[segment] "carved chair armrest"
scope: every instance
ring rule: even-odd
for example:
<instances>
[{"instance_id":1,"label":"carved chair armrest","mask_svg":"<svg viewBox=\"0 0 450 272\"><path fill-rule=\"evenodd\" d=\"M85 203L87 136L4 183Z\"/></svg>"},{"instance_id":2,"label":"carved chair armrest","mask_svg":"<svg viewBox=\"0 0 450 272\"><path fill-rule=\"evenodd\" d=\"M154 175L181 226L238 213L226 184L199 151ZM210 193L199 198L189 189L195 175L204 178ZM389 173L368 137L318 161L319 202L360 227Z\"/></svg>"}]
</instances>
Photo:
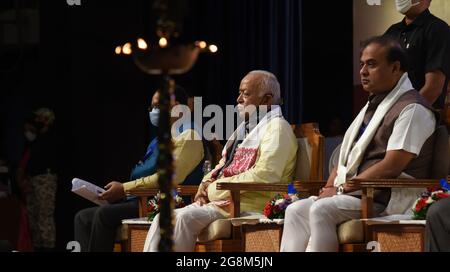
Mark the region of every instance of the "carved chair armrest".
<instances>
[{"instance_id":1,"label":"carved chair armrest","mask_svg":"<svg viewBox=\"0 0 450 272\"><path fill-rule=\"evenodd\" d=\"M352 186L360 187L365 188L379 188L377 189L386 188L424 188L432 186L440 185L440 180L436 179L362 179L358 180L348 180L347 183Z\"/></svg>"},{"instance_id":2,"label":"carved chair armrest","mask_svg":"<svg viewBox=\"0 0 450 272\"><path fill-rule=\"evenodd\" d=\"M219 190L229 190L231 193L233 204L233 217L240 217L240 191L260 191L287 192L288 184L283 184L277 183L273 184L263 183L255 183L251 182L245 183L236 183L218 182L215 187Z\"/></svg>"},{"instance_id":3,"label":"carved chair armrest","mask_svg":"<svg viewBox=\"0 0 450 272\"><path fill-rule=\"evenodd\" d=\"M159 189L157 188L135 188L137 189L132 189L126 192L127 197L128 196L145 197L156 196L159 191Z\"/></svg>"},{"instance_id":4,"label":"carved chair armrest","mask_svg":"<svg viewBox=\"0 0 450 272\"><path fill-rule=\"evenodd\" d=\"M274 183L275 184L261 183L255 183L251 182L247 183L233 183L223 182L220 182L216 183L216 188L220 190L241 191L266 191L283 192L287 191L288 188L288 184Z\"/></svg>"},{"instance_id":5,"label":"carved chair armrest","mask_svg":"<svg viewBox=\"0 0 450 272\"><path fill-rule=\"evenodd\" d=\"M199 186L200 185L178 185L177 187L177 191L179 195L188 196L194 195L197 193Z\"/></svg>"},{"instance_id":6,"label":"carved chair armrest","mask_svg":"<svg viewBox=\"0 0 450 272\"><path fill-rule=\"evenodd\" d=\"M177 193L182 196L188 196L191 198L191 202L195 201L194 200L194 198L198 190L199 186L200 185L178 185L177 188Z\"/></svg>"},{"instance_id":7,"label":"carved chair armrest","mask_svg":"<svg viewBox=\"0 0 450 272\"><path fill-rule=\"evenodd\" d=\"M128 196L134 196L138 197L139 205L139 216L141 217L145 217L146 215L147 205L147 201L148 197L156 196L159 192L159 188L137 188L127 191L126 194ZM198 189L198 185L180 185L176 187L178 194L184 196L190 196L192 201Z\"/></svg>"},{"instance_id":8,"label":"carved chair armrest","mask_svg":"<svg viewBox=\"0 0 450 272\"><path fill-rule=\"evenodd\" d=\"M306 180L304 181L295 181L294 184L294 188L298 191L300 195L309 196L318 194L320 189L324 187L326 185L327 181L321 180Z\"/></svg>"},{"instance_id":9,"label":"carved chair armrest","mask_svg":"<svg viewBox=\"0 0 450 272\"><path fill-rule=\"evenodd\" d=\"M147 201L148 197L155 196L158 194L159 190L158 188L136 188L128 191L126 193L127 196L134 196L138 197L139 209L139 217L146 217L147 209Z\"/></svg>"},{"instance_id":10,"label":"carved chair armrest","mask_svg":"<svg viewBox=\"0 0 450 272\"><path fill-rule=\"evenodd\" d=\"M440 185L440 180L436 179L361 179L359 180L348 180L347 182L349 185L362 188L361 207L361 218L365 219L373 217L373 209L374 193L375 189L390 188L425 188Z\"/></svg>"}]
</instances>

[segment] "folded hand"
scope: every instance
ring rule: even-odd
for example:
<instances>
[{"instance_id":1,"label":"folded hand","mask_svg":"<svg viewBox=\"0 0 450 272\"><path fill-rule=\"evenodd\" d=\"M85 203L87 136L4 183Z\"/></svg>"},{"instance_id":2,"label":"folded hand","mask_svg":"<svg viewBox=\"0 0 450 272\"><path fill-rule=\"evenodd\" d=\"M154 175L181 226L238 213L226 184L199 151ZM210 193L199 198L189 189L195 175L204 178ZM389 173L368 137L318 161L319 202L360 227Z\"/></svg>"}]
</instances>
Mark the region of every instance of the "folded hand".
<instances>
[{"instance_id":1,"label":"folded hand","mask_svg":"<svg viewBox=\"0 0 450 272\"><path fill-rule=\"evenodd\" d=\"M197 193L195 196L194 201L201 205L207 204L209 202L207 190L208 186L214 181L211 179L209 180L203 181L199 186Z\"/></svg>"},{"instance_id":2,"label":"folded hand","mask_svg":"<svg viewBox=\"0 0 450 272\"><path fill-rule=\"evenodd\" d=\"M335 195L336 195L336 187L325 187L320 190L319 199L331 197Z\"/></svg>"},{"instance_id":3,"label":"folded hand","mask_svg":"<svg viewBox=\"0 0 450 272\"><path fill-rule=\"evenodd\" d=\"M124 188L122 183L116 181L112 181L105 186L106 191L100 194L99 195L99 199L108 201L110 203L114 203L118 201L123 199L126 195L125 194Z\"/></svg>"}]
</instances>

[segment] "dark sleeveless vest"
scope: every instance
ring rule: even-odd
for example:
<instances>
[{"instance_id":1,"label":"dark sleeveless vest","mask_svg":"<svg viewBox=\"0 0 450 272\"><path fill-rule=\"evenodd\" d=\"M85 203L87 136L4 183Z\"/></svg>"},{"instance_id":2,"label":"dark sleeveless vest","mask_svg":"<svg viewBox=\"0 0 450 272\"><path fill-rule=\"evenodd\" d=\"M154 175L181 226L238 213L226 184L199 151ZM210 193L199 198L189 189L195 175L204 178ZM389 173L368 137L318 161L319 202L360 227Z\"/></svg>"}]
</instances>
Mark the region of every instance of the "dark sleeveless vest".
<instances>
[{"instance_id":1,"label":"dark sleeveless vest","mask_svg":"<svg viewBox=\"0 0 450 272\"><path fill-rule=\"evenodd\" d=\"M436 120L436 126L438 125L439 115L425 99L415 90L410 90L401 96L398 100L386 114L375 134L365 153L357 173L361 173L380 161L385 157L389 139L393 131L394 125L402 111L410 104L419 104L430 110L435 114ZM418 179L430 177L431 168L435 137L434 132L425 142L418 156L412 160L403 172ZM376 202L384 205L388 204L390 196L390 190L377 190L374 197Z\"/></svg>"}]
</instances>

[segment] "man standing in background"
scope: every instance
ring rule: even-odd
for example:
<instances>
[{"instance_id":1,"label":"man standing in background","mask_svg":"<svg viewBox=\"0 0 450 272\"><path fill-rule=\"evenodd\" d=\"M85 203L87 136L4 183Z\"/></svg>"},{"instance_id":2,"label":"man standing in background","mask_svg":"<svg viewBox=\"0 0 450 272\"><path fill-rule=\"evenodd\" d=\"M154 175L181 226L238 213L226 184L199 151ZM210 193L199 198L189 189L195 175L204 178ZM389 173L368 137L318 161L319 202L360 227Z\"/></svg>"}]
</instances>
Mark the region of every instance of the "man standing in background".
<instances>
[{"instance_id":1,"label":"man standing in background","mask_svg":"<svg viewBox=\"0 0 450 272\"><path fill-rule=\"evenodd\" d=\"M409 77L415 89L419 90L422 96L438 110L442 110L444 107L450 73L450 28L447 23L440 19L430 13L429 9L432 0L395 0L397 11L405 15L405 18L400 22L391 26L384 35L389 36L397 40L406 51L409 58L410 65Z\"/></svg>"}]
</instances>

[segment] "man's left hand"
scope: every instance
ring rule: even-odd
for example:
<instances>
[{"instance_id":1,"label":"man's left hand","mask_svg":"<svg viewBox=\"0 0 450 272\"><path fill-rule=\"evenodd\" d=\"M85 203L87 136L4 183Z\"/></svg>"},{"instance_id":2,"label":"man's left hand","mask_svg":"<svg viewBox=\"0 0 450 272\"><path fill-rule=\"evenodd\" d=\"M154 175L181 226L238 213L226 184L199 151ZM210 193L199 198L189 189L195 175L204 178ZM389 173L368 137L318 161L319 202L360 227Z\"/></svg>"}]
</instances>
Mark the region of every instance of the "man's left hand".
<instances>
[{"instance_id":1,"label":"man's left hand","mask_svg":"<svg viewBox=\"0 0 450 272\"><path fill-rule=\"evenodd\" d=\"M109 203L113 203L118 202L118 201L123 199L126 195L125 194L124 188L122 183L116 181L112 181L105 186L106 191L100 194L99 197L100 200L105 200L109 202Z\"/></svg>"},{"instance_id":2,"label":"man's left hand","mask_svg":"<svg viewBox=\"0 0 450 272\"><path fill-rule=\"evenodd\" d=\"M331 197L335 195L336 195L336 189L338 188L334 187L324 187L323 189L322 187L321 193L319 195L319 199Z\"/></svg>"},{"instance_id":3,"label":"man's left hand","mask_svg":"<svg viewBox=\"0 0 450 272\"><path fill-rule=\"evenodd\" d=\"M208 203L209 202L207 190L208 186L215 180L210 179L210 180L203 181L199 186L198 192L194 198L194 201L198 203L201 206Z\"/></svg>"}]
</instances>

